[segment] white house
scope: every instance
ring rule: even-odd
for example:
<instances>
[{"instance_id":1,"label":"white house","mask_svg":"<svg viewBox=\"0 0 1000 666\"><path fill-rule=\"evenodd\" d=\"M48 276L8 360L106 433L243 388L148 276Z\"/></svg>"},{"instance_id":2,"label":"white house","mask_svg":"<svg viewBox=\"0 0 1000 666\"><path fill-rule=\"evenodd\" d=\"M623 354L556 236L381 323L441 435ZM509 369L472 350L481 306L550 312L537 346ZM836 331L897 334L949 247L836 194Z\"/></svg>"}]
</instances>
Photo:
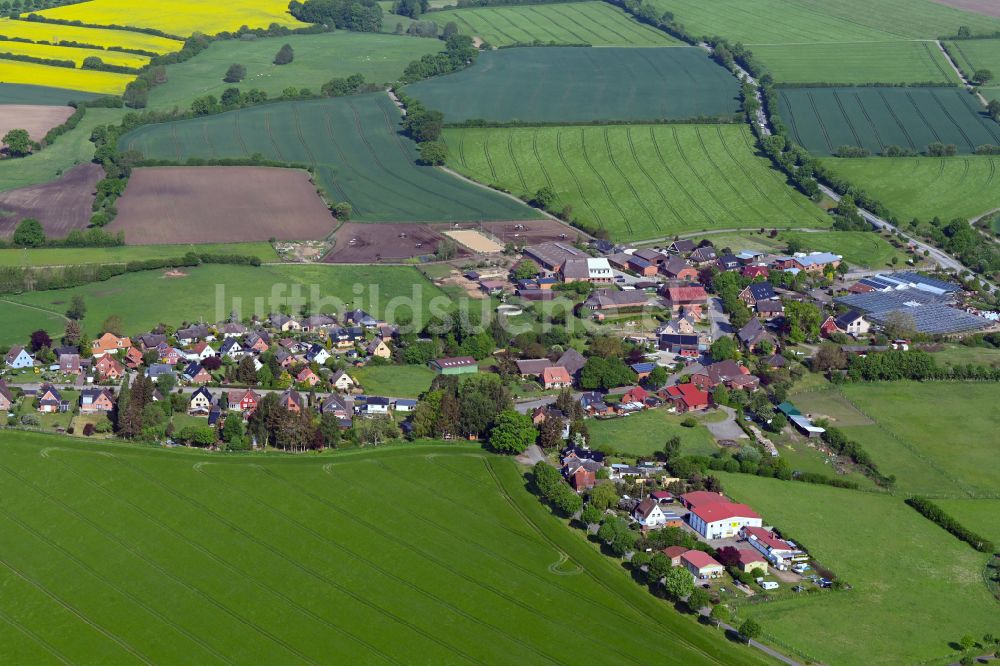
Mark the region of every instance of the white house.
<instances>
[{"instance_id":1,"label":"white house","mask_svg":"<svg viewBox=\"0 0 1000 666\"><path fill-rule=\"evenodd\" d=\"M194 414L207 415L210 411L212 407L213 397L209 390L204 387L199 387L192 395L189 401L189 413Z\"/></svg>"},{"instance_id":2,"label":"white house","mask_svg":"<svg viewBox=\"0 0 1000 666\"><path fill-rule=\"evenodd\" d=\"M633 517L638 523L644 527L653 528L662 526L667 523L667 517L661 509L658 502L650 497L640 502L633 512Z\"/></svg>"},{"instance_id":3,"label":"white house","mask_svg":"<svg viewBox=\"0 0 1000 666\"><path fill-rule=\"evenodd\" d=\"M321 345L317 344L313 344L306 354L306 357L309 362L314 362L320 365L325 364L327 360L331 357L330 353Z\"/></svg>"},{"instance_id":4,"label":"white house","mask_svg":"<svg viewBox=\"0 0 1000 666\"><path fill-rule=\"evenodd\" d=\"M614 276L609 260L604 257L599 257L595 258L587 258L587 264L588 278L591 283L609 283L613 282Z\"/></svg>"},{"instance_id":5,"label":"white house","mask_svg":"<svg viewBox=\"0 0 1000 666\"><path fill-rule=\"evenodd\" d=\"M202 361L208 358L216 356L216 351L206 342L198 342L191 350L187 352L187 358L192 361Z\"/></svg>"},{"instance_id":6,"label":"white house","mask_svg":"<svg viewBox=\"0 0 1000 666\"><path fill-rule=\"evenodd\" d=\"M237 361L247 353L236 338L230 337L225 340L220 349L220 355L227 357L235 361Z\"/></svg>"},{"instance_id":7,"label":"white house","mask_svg":"<svg viewBox=\"0 0 1000 666\"><path fill-rule=\"evenodd\" d=\"M714 539L731 538L737 536L743 527L762 527L762 518L747 505L734 503L729 501L720 495L720 501L699 504L690 509L689 522L692 528L707 539Z\"/></svg>"},{"instance_id":8,"label":"white house","mask_svg":"<svg viewBox=\"0 0 1000 666\"><path fill-rule=\"evenodd\" d=\"M350 391L356 387L356 383L345 371L340 370L331 378L331 384L336 390L344 392Z\"/></svg>"},{"instance_id":9,"label":"white house","mask_svg":"<svg viewBox=\"0 0 1000 666\"><path fill-rule=\"evenodd\" d=\"M9 351L5 358L8 367L16 369L32 367L34 363L33 359L23 346L14 346Z\"/></svg>"},{"instance_id":10,"label":"white house","mask_svg":"<svg viewBox=\"0 0 1000 666\"><path fill-rule=\"evenodd\" d=\"M800 549L793 543L780 538L773 532L762 527L754 527L748 526L741 529L740 536L758 551L776 568L782 570L788 569L794 563L807 561L809 558L807 553Z\"/></svg>"}]
</instances>

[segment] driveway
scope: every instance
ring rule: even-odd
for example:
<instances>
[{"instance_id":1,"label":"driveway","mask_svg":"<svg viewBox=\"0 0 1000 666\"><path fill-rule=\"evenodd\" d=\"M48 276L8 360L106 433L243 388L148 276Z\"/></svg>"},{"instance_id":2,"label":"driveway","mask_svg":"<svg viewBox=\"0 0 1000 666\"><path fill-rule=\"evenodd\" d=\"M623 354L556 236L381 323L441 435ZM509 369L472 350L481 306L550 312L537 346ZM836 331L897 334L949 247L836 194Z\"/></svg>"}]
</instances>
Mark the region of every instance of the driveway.
<instances>
[{"instance_id":1,"label":"driveway","mask_svg":"<svg viewBox=\"0 0 1000 666\"><path fill-rule=\"evenodd\" d=\"M724 312L721 299L717 297L713 297L709 299L708 317L711 328L711 333L713 341L727 335L732 335L734 331L729 319L729 316Z\"/></svg>"},{"instance_id":2,"label":"driveway","mask_svg":"<svg viewBox=\"0 0 1000 666\"><path fill-rule=\"evenodd\" d=\"M741 429L737 423L735 410L726 406L720 406L717 408L726 413L728 418L724 421L705 424L716 440L730 440L749 439L745 432Z\"/></svg>"}]
</instances>

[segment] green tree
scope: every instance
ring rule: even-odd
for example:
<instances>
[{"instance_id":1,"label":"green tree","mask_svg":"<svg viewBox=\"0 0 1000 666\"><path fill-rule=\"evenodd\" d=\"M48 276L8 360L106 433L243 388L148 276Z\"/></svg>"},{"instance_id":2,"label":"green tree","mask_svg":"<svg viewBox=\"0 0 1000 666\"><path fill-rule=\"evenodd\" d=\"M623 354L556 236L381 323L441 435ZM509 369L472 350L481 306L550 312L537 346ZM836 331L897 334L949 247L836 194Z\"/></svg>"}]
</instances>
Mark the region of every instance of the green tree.
<instances>
[{"instance_id":1,"label":"green tree","mask_svg":"<svg viewBox=\"0 0 1000 666\"><path fill-rule=\"evenodd\" d=\"M730 618L730 613L728 607L723 604L717 604L712 609L709 615L710 618L717 626L722 623L728 622Z\"/></svg>"},{"instance_id":2,"label":"green tree","mask_svg":"<svg viewBox=\"0 0 1000 666\"><path fill-rule=\"evenodd\" d=\"M258 377L254 362L254 358L248 355L241 358L237 364L236 375L237 382L248 385L256 385L258 381Z\"/></svg>"},{"instance_id":3,"label":"green tree","mask_svg":"<svg viewBox=\"0 0 1000 666\"><path fill-rule=\"evenodd\" d=\"M591 357L587 361L580 373L580 386L588 390L613 388L630 384L634 381L635 373L619 358L611 358Z\"/></svg>"},{"instance_id":4,"label":"green tree","mask_svg":"<svg viewBox=\"0 0 1000 666\"><path fill-rule=\"evenodd\" d=\"M994 75L992 71L988 69L977 69L974 73L971 81L977 85L984 85L993 80L994 79Z\"/></svg>"},{"instance_id":5,"label":"green tree","mask_svg":"<svg viewBox=\"0 0 1000 666\"><path fill-rule=\"evenodd\" d=\"M729 359L735 360L737 357L737 347L733 338L729 336L723 336L713 342L711 346L710 351L713 362L717 362Z\"/></svg>"},{"instance_id":6,"label":"green tree","mask_svg":"<svg viewBox=\"0 0 1000 666\"><path fill-rule=\"evenodd\" d=\"M337 448L341 439L341 432L339 419L332 413L324 413L320 418L317 428L322 438L324 446L331 448Z\"/></svg>"},{"instance_id":7,"label":"green tree","mask_svg":"<svg viewBox=\"0 0 1000 666\"><path fill-rule=\"evenodd\" d=\"M759 622L752 618L748 618L739 626L739 634L748 642L759 637L762 633L762 628Z\"/></svg>"},{"instance_id":8,"label":"green tree","mask_svg":"<svg viewBox=\"0 0 1000 666\"><path fill-rule=\"evenodd\" d=\"M70 319L79 321L85 317L86 311L86 304L82 295L77 294L72 297L66 312L66 316Z\"/></svg>"},{"instance_id":9,"label":"green tree","mask_svg":"<svg viewBox=\"0 0 1000 666\"><path fill-rule=\"evenodd\" d=\"M583 510L581 517L581 519L587 526L599 523L604 514L601 510L589 503Z\"/></svg>"},{"instance_id":10,"label":"green tree","mask_svg":"<svg viewBox=\"0 0 1000 666\"><path fill-rule=\"evenodd\" d=\"M566 422L563 418L557 416L549 415L542 422L539 428L539 433L538 444L544 449L553 449L563 445L563 433Z\"/></svg>"},{"instance_id":11,"label":"green tree","mask_svg":"<svg viewBox=\"0 0 1000 666\"><path fill-rule=\"evenodd\" d=\"M656 366L651 372L647 378L647 383L650 387L659 388L665 385L669 379L669 375L665 368L661 366Z\"/></svg>"},{"instance_id":12,"label":"green tree","mask_svg":"<svg viewBox=\"0 0 1000 666\"><path fill-rule=\"evenodd\" d=\"M960 640L960 644L964 650L971 650L976 646L977 642L974 636L967 634L962 636Z\"/></svg>"},{"instance_id":13,"label":"green tree","mask_svg":"<svg viewBox=\"0 0 1000 666\"><path fill-rule=\"evenodd\" d=\"M548 210L553 206L557 198L556 192L550 186L544 186L537 191L531 201L531 204L541 209Z\"/></svg>"},{"instance_id":14,"label":"green tree","mask_svg":"<svg viewBox=\"0 0 1000 666\"><path fill-rule=\"evenodd\" d=\"M3 137L2 142L6 147L8 154L13 157L22 157L31 153L33 145L28 132L23 129L10 129Z\"/></svg>"},{"instance_id":15,"label":"green tree","mask_svg":"<svg viewBox=\"0 0 1000 666\"><path fill-rule=\"evenodd\" d=\"M987 111L991 118L996 122L1000 122L1000 100L994 99L989 102L987 107Z\"/></svg>"},{"instance_id":16,"label":"green tree","mask_svg":"<svg viewBox=\"0 0 1000 666\"><path fill-rule=\"evenodd\" d=\"M447 148L445 144L439 141L427 141L419 144L420 162L425 165L437 166L445 163L447 156Z\"/></svg>"},{"instance_id":17,"label":"green tree","mask_svg":"<svg viewBox=\"0 0 1000 666\"><path fill-rule=\"evenodd\" d=\"M589 505L593 506L599 510L603 511L617 506L619 499L619 494L614 484L610 483L602 483L595 486L590 492L588 498Z\"/></svg>"},{"instance_id":18,"label":"green tree","mask_svg":"<svg viewBox=\"0 0 1000 666\"><path fill-rule=\"evenodd\" d=\"M275 56L273 62L276 65L285 65L291 63L294 58L294 51L290 44L285 43L279 50Z\"/></svg>"},{"instance_id":19,"label":"green tree","mask_svg":"<svg viewBox=\"0 0 1000 666\"><path fill-rule=\"evenodd\" d=\"M516 280L522 280L534 278L540 271L540 269L536 262L530 259L523 259L514 269L511 276Z\"/></svg>"},{"instance_id":20,"label":"green tree","mask_svg":"<svg viewBox=\"0 0 1000 666\"><path fill-rule=\"evenodd\" d=\"M802 342L808 339L814 339L819 337L819 328L823 320L822 311L813 303L788 300L784 302L786 323L789 333L789 338L794 342Z\"/></svg>"},{"instance_id":21,"label":"green tree","mask_svg":"<svg viewBox=\"0 0 1000 666\"><path fill-rule=\"evenodd\" d=\"M686 603L687 607L691 612L696 614L700 612L700 610L710 604L710 598L708 593L704 590L700 588L695 588L688 596Z\"/></svg>"},{"instance_id":22,"label":"green tree","mask_svg":"<svg viewBox=\"0 0 1000 666\"><path fill-rule=\"evenodd\" d=\"M39 247L45 244L46 240L46 236L43 228L41 224L38 220L31 218L26 218L19 223L13 236L13 240L14 244L20 247Z\"/></svg>"},{"instance_id":23,"label":"green tree","mask_svg":"<svg viewBox=\"0 0 1000 666\"><path fill-rule=\"evenodd\" d=\"M376 446L383 443L400 437L400 431L397 424L390 416L374 416L374 417L355 419L354 424L354 431L359 444Z\"/></svg>"},{"instance_id":24,"label":"green tree","mask_svg":"<svg viewBox=\"0 0 1000 666\"><path fill-rule=\"evenodd\" d=\"M504 410L498 414L489 437L489 444L492 449L500 453L517 454L521 453L534 442L537 436L537 432L529 416L525 414L521 414L514 410Z\"/></svg>"},{"instance_id":25,"label":"green tree","mask_svg":"<svg viewBox=\"0 0 1000 666\"><path fill-rule=\"evenodd\" d=\"M348 202L339 202L333 205L332 211L335 217L339 220L345 221L350 219L353 212L353 206Z\"/></svg>"},{"instance_id":26,"label":"green tree","mask_svg":"<svg viewBox=\"0 0 1000 666\"><path fill-rule=\"evenodd\" d=\"M649 583L658 584L660 580L666 577L673 569L670 559L662 552L657 552L652 557L649 564L648 575Z\"/></svg>"},{"instance_id":27,"label":"green tree","mask_svg":"<svg viewBox=\"0 0 1000 666\"><path fill-rule=\"evenodd\" d=\"M227 83L237 83L246 78L247 72L244 65L238 63L234 63L229 66L223 79Z\"/></svg>"},{"instance_id":28,"label":"green tree","mask_svg":"<svg viewBox=\"0 0 1000 666\"><path fill-rule=\"evenodd\" d=\"M111 314L106 318L102 324L101 330L104 332L110 332L117 336L123 336L123 324L120 316L116 314Z\"/></svg>"},{"instance_id":29,"label":"green tree","mask_svg":"<svg viewBox=\"0 0 1000 666\"><path fill-rule=\"evenodd\" d=\"M226 448L232 450L243 450L248 448L248 444L243 419L238 415L231 415L226 418L222 430L222 439L227 444Z\"/></svg>"},{"instance_id":30,"label":"green tree","mask_svg":"<svg viewBox=\"0 0 1000 666\"><path fill-rule=\"evenodd\" d=\"M669 596L675 600L680 600L688 596L694 589L693 577L689 571L682 567L673 567L666 573L664 582L665 588Z\"/></svg>"}]
</instances>

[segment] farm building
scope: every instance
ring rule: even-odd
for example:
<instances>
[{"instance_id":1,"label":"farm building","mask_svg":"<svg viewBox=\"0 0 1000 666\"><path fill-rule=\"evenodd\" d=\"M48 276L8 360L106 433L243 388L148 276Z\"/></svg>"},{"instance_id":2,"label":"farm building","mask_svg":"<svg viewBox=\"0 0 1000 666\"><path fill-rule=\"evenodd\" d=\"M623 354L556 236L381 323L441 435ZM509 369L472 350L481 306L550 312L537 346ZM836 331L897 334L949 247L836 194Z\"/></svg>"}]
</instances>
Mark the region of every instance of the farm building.
<instances>
[{"instance_id":1,"label":"farm building","mask_svg":"<svg viewBox=\"0 0 1000 666\"><path fill-rule=\"evenodd\" d=\"M644 307L649 301L645 293L641 291L620 291L609 289L599 289L592 293L584 303L585 307L595 311L609 311L613 310Z\"/></svg>"},{"instance_id":2,"label":"farm building","mask_svg":"<svg viewBox=\"0 0 1000 666\"><path fill-rule=\"evenodd\" d=\"M689 522L692 528L706 539L716 539L731 538L737 535L742 527L749 526L761 527L762 523L761 517L745 504L734 503L722 497L720 501L698 504L692 508L689 514Z\"/></svg>"},{"instance_id":3,"label":"farm building","mask_svg":"<svg viewBox=\"0 0 1000 666\"><path fill-rule=\"evenodd\" d=\"M571 244L553 241L525 247L523 251L524 256L534 261L543 268L552 272L560 272L567 261L571 259L586 259L588 255Z\"/></svg>"},{"instance_id":4,"label":"farm building","mask_svg":"<svg viewBox=\"0 0 1000 666\"><path fill-rule=\"evenodd\" d=\"M722 576L724 568L719 562L705 552L698 550L689 550L680 556L681 564L697 579L701 579L716 578Z\"/></svg>"},{"instance_id":5,"label":"farm building","mask_svg":"<svg viewBox=\"0 0 1000 666\"><path fill-rule=\"evenodd\" d=\"M808 554L799 548L792 542L780 538L773 532L762 527L746 526L740 530L740 536L749 544L759 552L776 568L783 570L787 569L793 564L809 560Z\"/></svg>"},{"instance_id":6,"label":"farm building","mask_svg":"<svg viewBox=\"0 0 1000 666\"><path fill-rule=\"evenodd\" d=\"M969 333L990 327L994 324L986 319L951 306L952 296L948 293L940 293L917 287L906 287L885 291L873 291L865 293L857 293L835 298L836 302L863 313L871 323L883 326L893 313L902 313L911 318L915 332L929 334L946 334Z\"/></svg>"},{"instance_id":7,"label":"farm building","mask_svg":"<svg viewBox=\"0 0 1000 666\"><path fill-rule=\"evenodd\" d=\"M452 375L478 373L478 363L471 357L454 357L452 358L446 358L436 359L430 362L429 366L439 374L446 375Z\"/></svg>"}]
</instances>

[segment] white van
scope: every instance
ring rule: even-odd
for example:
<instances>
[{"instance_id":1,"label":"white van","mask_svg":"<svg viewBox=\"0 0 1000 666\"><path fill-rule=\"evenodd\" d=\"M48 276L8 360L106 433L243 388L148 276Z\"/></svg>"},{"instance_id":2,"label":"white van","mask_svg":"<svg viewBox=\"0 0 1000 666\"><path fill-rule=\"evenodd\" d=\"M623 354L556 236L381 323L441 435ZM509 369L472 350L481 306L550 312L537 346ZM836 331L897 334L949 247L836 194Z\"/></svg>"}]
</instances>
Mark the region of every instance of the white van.
<instances>
[{"instance_id":1,"label":"white van","mask_svg":"<svg viewBox=\"0 0 1000 666\"><path fill-rule=\"evenodd\" d=\"M774 590L779 588L779 584L774 581L761 581L760 584L763 590Z\"/></svg>"}]
</instances>

